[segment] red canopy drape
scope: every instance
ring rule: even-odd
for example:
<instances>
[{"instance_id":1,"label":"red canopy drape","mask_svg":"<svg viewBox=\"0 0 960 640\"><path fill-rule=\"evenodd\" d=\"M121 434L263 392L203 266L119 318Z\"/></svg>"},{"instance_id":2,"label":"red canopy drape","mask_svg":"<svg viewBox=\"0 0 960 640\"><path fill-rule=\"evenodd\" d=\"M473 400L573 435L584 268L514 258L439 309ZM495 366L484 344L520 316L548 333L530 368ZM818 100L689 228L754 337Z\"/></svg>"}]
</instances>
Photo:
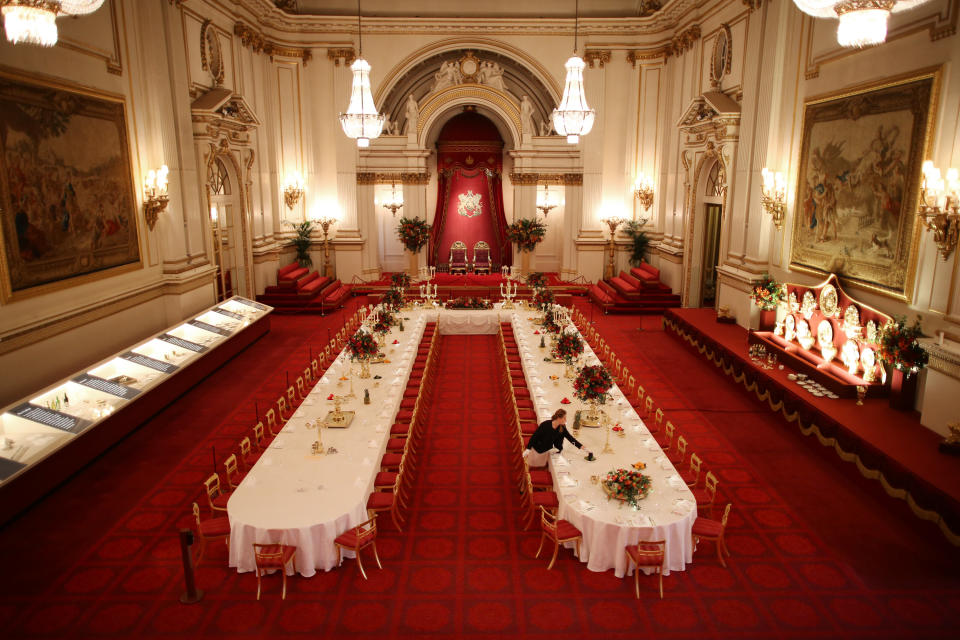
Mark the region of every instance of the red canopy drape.
<instances>
[{"instance_id":1,"label":"red canopy drape","mask_svg":"<svg viewBox=\"0 0 960 640\"><path fill-rule=\"evenodd\" d=\"M451 244L458 240L466 243L468 256L473 261L475 244L479 241L485 241L490 245L492 262L495 269L512 263L512 251L507 238L502 189L502 141L496 128L489 120L478 114L467 112L454 117L444 127L438 140L438 188L437 207L432 229L428 261L432 266L448 263ZM479 210L471 205L479 200Z\"/></svg>"}]
</instances>

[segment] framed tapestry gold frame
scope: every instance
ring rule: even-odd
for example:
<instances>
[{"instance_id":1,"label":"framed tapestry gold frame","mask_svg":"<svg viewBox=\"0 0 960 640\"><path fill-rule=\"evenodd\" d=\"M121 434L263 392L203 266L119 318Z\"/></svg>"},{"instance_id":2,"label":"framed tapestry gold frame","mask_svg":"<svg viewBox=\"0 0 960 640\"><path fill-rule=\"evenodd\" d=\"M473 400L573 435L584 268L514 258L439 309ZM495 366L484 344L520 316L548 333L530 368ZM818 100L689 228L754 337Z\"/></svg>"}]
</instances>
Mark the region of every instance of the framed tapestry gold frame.
<instances>
[{"instance_id":1,"label":"framed tapestry gold frame","mask_svg":"<svg viewBox=\"0 0 960 640\"><path fill-rule=\"evenodd\" d=\"M823 277L835 272L845 285L863 289L909 303L914 286L921 229L916 216L922 161L930 154L932 133L939 96L941 67L935 67L826 95L812 97L805 102L790 252L790 269Z\"/></svg>"},{"instance_id":2,"label":"framed tapestry gold frame","mask_svg":"<svg viewBox=\"0 0 960 640\"><path fill-rule=\"evenodd\" d=\"M111 118L103 117L99 119L116 126L118 136L116 152L107 160L120 166L113 177L119 181L118 211L124 214L122 219L118 213L104 223L104 216L97 215L94 222L92 209L81 205L74 186L69 193L76 199L74 208L65 216L61 210L61 228L72 233L78 224L77 215L88 218L87 223L95 230L108 231L116 226L122 231L126 223L127 242L117 246L125 255L98 267L95 261L109 251L108 246L95 255L98 247L90 246L86 262L78 253L71 274L70 267L64 267L64 274L36 284L28 284L15 288L9 252L11 246L22 251L17 234L16 239L9 237L10 232L16 233L17 220L14 212L6 147L0 151L0 199L0 303L7 303L46 294L140 269L143 264L143 255L140 204L137 194L125 97L39 75L27 75L5 68L0 68L0 81L14 85L11 93L20 95L27 105L32 91L34 102L40 94L54 104L65 105L60 109L74 109L72 113L95 118L104 114L113 114ZM20 131L31 124L22 119L16 123L0 120L4 141L8 142L12 130L32 138L37 146L43 132L36 128L28 132ZM84 178L74 173L73 180L96 180L101 172L88 171ZM37 178L22 173L22 182L33 188ZM42 199L40 211L49 212L54 205ZM4 100L16 104L16 95L5 98L0 94L0 109ZM62 198L67 199L68 191L64 190ZM5 111L12 113L8 104Z\"/></svg>"}]
</instances>

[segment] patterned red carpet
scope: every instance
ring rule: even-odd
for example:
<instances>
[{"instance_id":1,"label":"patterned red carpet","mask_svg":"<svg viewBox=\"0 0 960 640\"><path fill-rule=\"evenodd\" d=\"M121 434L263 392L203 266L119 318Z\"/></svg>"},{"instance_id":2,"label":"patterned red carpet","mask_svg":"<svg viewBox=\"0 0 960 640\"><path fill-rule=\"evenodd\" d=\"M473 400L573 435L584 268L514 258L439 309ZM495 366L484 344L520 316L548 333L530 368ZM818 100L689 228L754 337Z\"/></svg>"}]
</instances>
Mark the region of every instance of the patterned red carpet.
<instances>
[{"instance_id":1,"label":"patterned red carpet","mask_svg":"<svg viewBox=\"0 0 960 640\"><path fill-rule=\"evenodd\" d=\"M653 578L639 602L633 597L632 582L588 571L565 550L549 573L544 559L534 559L539 534L519 531L519 497L508 475L503 413L497 403L494 337L444 337L437 391L414 481L414 497L402 535L385 523L378 544L385 569L371 569L365 582L353 562L310 579L292 578L286 602L279 599L279 578L266 578L264 599L255 601L255 577L227 570L225 546L211 545L197 576L206 598L192 607L176 602L183 588L175 529L189 525L188 509L211 465L211 445L216 445L218 461L252 425L254 401L264 406L285 386L284 371L302 369L310 345L323 344L327 326L339 326L342 318L277 317L269 334L0 533L5 568L0 615L3 637L444 637L480 637L861 638L953 637L960 623L957 551L881 492L834 462L660 330L658 322L632 317L594 318L615 348L720 479L722 497L735 503L728 538L732 557L729 569L721 569L709 544L696 555L692 567L665 579L665 599L658 600Z\"/></svg>"}]
</instances>

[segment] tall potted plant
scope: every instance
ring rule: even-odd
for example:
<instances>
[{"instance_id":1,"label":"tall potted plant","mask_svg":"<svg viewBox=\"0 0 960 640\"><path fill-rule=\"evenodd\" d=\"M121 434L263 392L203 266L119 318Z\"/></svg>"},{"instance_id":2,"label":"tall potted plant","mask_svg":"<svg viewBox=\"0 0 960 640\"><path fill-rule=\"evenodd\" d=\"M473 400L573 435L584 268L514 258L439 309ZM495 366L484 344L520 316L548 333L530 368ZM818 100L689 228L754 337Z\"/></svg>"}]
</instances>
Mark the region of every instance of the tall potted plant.
<instances>
[{"instance_id":1,"label":"tall potted plant","mask_svg":"<svg viewBox=\"0 0 960 640\"><path fill-rule=\"evenodd\" d=\"M507 227L508 240L516 244L518 249L521 253L521 271L524 275L530 272L530 254L544 238L546 233L546 225L535 219L521 218Z\"/></svg>"},{"instance_id":2,"label":"tall potted plant","mask_svg":"<svg viewBox=\"0 0 960 640\"><path fill-rule=\"evenodd\" d=\"M927 365L929 354L919 345L918 338L923 337L919 319L911 326L907 326L905 316L900 316L888 322L881 329L878 336L879 352L879 359L892 370L889 403L892 408L907 411L914 408L919 371Z\"/></svg>"},{"instance_id":3,"label":"tall potted plant","mask_svg":"<svg viewBox=\"0 0 960 640\"><path fill-rule=\"evenodd\" d=\"M288 246L293 246L296 251L296 261L302 267L308 267L312 266L312 259L309 252L312 241L311 237L313 225L313 220L306 220L299 223L295 223L291 221L285 221L285 223L293 227L296 234Z\"/></svg>"},{"instance_id":4,"label":"tall potted plant","mask_svg":"<svg viewBox=\"0 0 960 640\"><path fill-rule=\"evenodd\" d=\"M429 241L431 226L426 221L419 218L412 218L402 217L398 224L397 231L399 238L406 249L410 254L409 270L411 276L416 276L418 271L417 262L417 254Z\"/></svg>"},{"instance_id":5,"label":"tall potted plant","mask_svg":"<svg viewBox=\"0 0 960 640\"><path fill-rule=\"evenodd\" d=\"M624 231L633 241L629 263L638 268L644 259L646 251L649 245L649 238L642 229L643 223L636 220L631 220L626 223Z\"/></svg>"}]
</instances>

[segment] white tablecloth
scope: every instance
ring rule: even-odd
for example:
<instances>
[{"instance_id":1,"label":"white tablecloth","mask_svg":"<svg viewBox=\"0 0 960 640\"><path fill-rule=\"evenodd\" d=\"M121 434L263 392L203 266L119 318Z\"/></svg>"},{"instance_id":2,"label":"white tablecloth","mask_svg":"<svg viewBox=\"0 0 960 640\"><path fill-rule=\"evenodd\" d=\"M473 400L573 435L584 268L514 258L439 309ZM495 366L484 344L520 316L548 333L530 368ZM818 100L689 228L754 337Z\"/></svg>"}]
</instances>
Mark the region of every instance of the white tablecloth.
<instances>
[{"instance_id":1,"label":"white tablecloth","mask_svg":"<svg viewBox=\"0 0 960 640\"><path fill-rule=\"evenodd\" d=\"M619 578L627 574L627 564L624 548L639 541L666 540L666 572L683 570L693 555L691 528L696 516L695 499L620 390L616 386L611 390L613 399L605 408L615 424L619 421L627 434L622 437L611 433L609 442L615 453L602 454L607 431L601 428L582 428L577 439L599 459L591 462L585 461L585 455L566 440L562 454L551 456L550 465L560 502L559 516L573 523L583 534L580 559L593 571L604 571L613 568ZM540 422L548 419L556 409L563 407L568 411L568 429L572 429L574 413L579 409L588 409L573 396L572 380L563 379L564 365L543 361L549 349L539 349L540 337L530 319L535 315L528 311L515 314L513 325L520 351L526 379ZM643 473L652 477L652 489L638 511L618 500L608 500L600 485L591 483L591 475L605 476L608 471L620 468L630 469L637 460L647 464ZM588 344L585 356L589 364L599 363ZM549 379L550 375L560 376L557 386ZM572 401L568 406L560 402L565 396Z\"/></svg>"},{"instance_id":2,"label":"white tablecloth","mask_svg":"<svg viewBox=\"0 0 960 640\"><path fill-rule=\"evenodd\" d=\"M493 309L487 310L462 310L425 307L423 311L431 321L436 321L438 330L442 335L483 334L497 334L500 322L509 322L514 311L501 309L501 303L495 303Z\"/></svg>"},{"instance_id":3,"label":"white tablecloth","mask_svg":"<svg viewBox=\"0 0 960 640\"><path fill-rule=\"evenodd\" d=\"M329 394L349 394L349 383L338 381L350 365L343 355L331 366L230 498L227 505L231 528L230 565L242 572L255 570L253 543L282 543L297 546L295 570L305 577L313 576L317 569L330 570L334 565L336 553L333 541L339 534L367 519L366 505L396 416L426 323L424 313L403 313L410 319L402 333L396 327L388 335L386 353L390 363L370 365L372 374L382 376L381 380L353 378L353 390L356 396L343 405L342 410L356 412L353 422L347 429L323 429L322 441L325 448L333 446L339 451L335 455L311 456L311 444L317 439L317 431L305 429L305 423L323 419L333 408L333 401L326 401ZM371 404L363 405L364 389L370 390Z\"/></svg>"}]
</instances>

